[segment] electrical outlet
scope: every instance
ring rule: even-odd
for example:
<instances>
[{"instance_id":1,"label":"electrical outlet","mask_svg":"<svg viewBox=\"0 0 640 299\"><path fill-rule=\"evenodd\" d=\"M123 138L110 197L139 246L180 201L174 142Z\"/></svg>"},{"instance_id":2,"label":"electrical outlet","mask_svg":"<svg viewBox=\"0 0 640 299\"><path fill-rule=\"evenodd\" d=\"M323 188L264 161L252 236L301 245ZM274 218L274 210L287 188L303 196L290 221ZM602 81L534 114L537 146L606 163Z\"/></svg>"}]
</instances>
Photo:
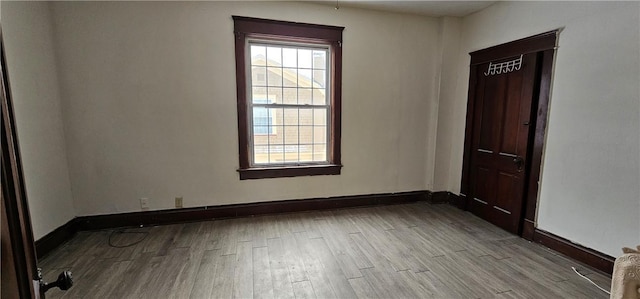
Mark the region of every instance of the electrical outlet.
<instances>
[{"instance_id":1,"label":"electrical outlet","mask_svg":"<svg viewBox=\"0 0 640 299\"><path fill-rule=\"evenodd\" d=\"M175 197L175 207L178 208L183 208L183 197Z\"/></svg>"},{"instance_id":2,"label":"electrical outlet","mask_svg":"<svg viewBox=\"0 0 640 299\"><path fill-rule=\"evenodd\" d=\"M140 204L141 210L149 210L149 199L147 198L140 198Z\"/></svg>"}]
</instances>

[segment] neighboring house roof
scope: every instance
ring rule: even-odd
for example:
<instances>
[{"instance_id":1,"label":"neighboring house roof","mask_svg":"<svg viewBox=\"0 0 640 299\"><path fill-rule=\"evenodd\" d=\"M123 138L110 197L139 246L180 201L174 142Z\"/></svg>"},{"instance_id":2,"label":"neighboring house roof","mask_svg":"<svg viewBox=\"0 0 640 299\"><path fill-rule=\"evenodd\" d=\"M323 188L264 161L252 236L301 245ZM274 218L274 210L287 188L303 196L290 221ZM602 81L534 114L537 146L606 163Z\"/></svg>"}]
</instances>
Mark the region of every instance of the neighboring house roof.
<instances>
[{"instance_id":1,"label":"neighboring house roof","mask_svg":"<svg viewBox=\"0 0 640 299\"><path fill-rule=\"evenodd\" d=\"M283 80L286 80L294 84L297 82L297 85L301 87L312 88L317 88L322 89L321 91L324 95L324 86L318 82L314 81L310 78L301 74L299 80L296 72L293 72L289 69L284 67L280 64L272 60L266 59L261 54L255 57L257 58L252 59L252 64L263 64L267 66L267 70L267 71L277 75L280 75L277 73L273 71L275 70L268 68L269 67L275 67L282 68L282 74Z\"/></svg>"}]
</instances>

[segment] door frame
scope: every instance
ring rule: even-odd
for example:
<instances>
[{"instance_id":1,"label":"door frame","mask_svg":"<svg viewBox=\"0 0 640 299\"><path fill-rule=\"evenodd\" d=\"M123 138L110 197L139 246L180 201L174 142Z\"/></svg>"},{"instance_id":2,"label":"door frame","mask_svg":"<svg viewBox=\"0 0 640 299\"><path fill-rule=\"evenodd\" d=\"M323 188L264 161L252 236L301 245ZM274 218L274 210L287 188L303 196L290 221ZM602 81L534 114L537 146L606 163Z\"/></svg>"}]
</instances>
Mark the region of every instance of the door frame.
<instances>
[{"instance_id":1,"label":"door frame","mask_svg":"<svg viewBox=\"0 0 640 299\"><path fill-rule=\"evenodd\" d=\"M8 298L42 298L44 294L40 294L40 284L34 240L28 205L22 165L16 128L15 117L6 64L6 59L1 24L0 27L0 73L2 132L2 211L2 221L7 227L2 229L2 247L9 252L2 252L3 262L6 258L10 259L8 265L2 263L2 295ZM15 275L15 277L8 277L4 275ZM10 282L6 286L4 282Z\"/></svg>"},{"instance_id":2,"label":"door frame","mask_svg":"<svg viewBox=\"0 0 640 299\"><path fill-rule=\"evenodd\" d=\"M477 69L479 65L503 58L523 54L536 53L540 62L536 71L536 81L534 85L534 95L531 109L536 111L529 122L535 126L535 130L530 132L528 153L525 170L525 185L523 195L523 210L518 231L519 235L528 240L533 240L536 223L536 212L538 201L539 183L549 106L554 58L557 47L558 36L561 29L551 31L469 53L471 57L465 135L463 164L460 197L462 208L467 210L469 200L466 195L470 193L470 176L472 137L473 133L476 80Z\"/></svg>"}]
</instances>

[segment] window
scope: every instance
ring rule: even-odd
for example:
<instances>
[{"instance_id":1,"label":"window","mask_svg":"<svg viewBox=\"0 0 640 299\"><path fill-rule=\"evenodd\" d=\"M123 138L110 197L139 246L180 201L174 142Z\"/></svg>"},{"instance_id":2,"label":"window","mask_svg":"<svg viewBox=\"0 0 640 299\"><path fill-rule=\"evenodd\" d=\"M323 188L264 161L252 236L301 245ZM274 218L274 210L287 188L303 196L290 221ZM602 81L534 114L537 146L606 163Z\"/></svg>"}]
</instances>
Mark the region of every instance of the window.
<instances>
[{"instance_id":1,"label":"window","mask_svg":"<svg viewBox=\"0 0 640 299\"><path fill-rule=\"evenodd\" d=\"M341 59L342 27L306 24L233 16L236 39L236 66L240 168L240 179L250 179L312 175L340 174Z\"/></svg>"},{"instance_id":2,"label":"window","mask_svg":"<svg viewBox=\"0 0 640 299\"><path fill-rule=\"evenodd\" d=\"M276 120L275 116L276 114L274 110L258 104L265 104L263 105L274 103L267 99L266 95L262 94L252 94L253 103L259 105L253 105L252 114L253 112L253 132L254 136L261 135L271 134L275 134L277 125L275 121ZM269 139L266 139L268 143Z\"/></svg>"}]
</instances>

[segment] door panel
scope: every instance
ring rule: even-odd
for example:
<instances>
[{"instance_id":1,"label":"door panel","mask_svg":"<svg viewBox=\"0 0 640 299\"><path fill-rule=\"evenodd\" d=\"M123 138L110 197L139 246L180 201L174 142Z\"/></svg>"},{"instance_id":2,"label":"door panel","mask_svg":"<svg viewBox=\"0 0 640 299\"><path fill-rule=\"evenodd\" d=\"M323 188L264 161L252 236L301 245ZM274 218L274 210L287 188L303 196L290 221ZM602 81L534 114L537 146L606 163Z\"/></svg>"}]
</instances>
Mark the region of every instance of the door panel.
<instances>
[{"instance_id":1,"label":"door panel","mask_svg":"<svg viewBox=\"0 0 640 299\"><path fill-rule=\"evenodd\" d=\"M470 189L471 199L469 203L469 209L481 217L514 233L518 232L523 203L526 174L525 167L528 156L529 123L536 72L537 55L534 53L515 57L511 57L478 65L474 75L477 82L474 96L475 100L472 136L471 135ZM503 62L522 65L519 69L512 67L508 71L491 74L490 67Z\"/></svg>"}]
</instances>

